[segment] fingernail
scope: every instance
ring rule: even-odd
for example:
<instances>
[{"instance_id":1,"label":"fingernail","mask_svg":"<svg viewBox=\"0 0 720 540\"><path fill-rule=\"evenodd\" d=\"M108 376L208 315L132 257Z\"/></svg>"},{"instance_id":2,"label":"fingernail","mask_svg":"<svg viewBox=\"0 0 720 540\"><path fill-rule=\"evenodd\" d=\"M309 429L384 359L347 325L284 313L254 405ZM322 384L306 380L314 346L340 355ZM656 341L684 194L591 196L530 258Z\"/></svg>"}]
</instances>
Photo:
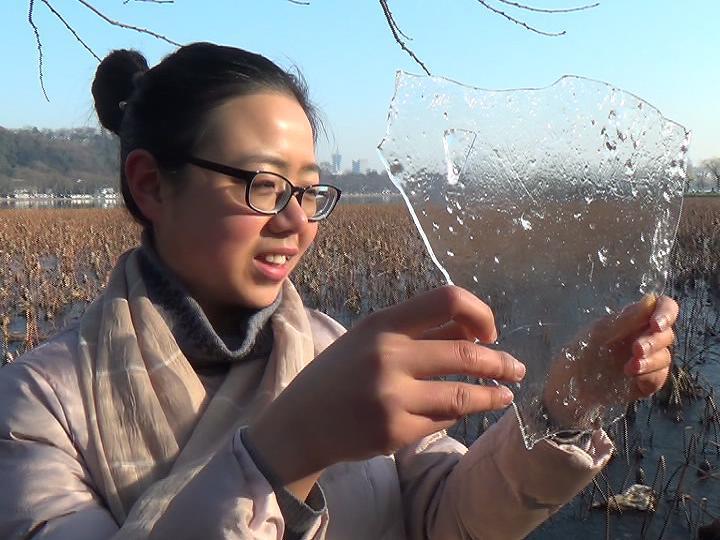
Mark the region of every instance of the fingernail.
<instances>
[{"instance_id":1,"label":"fingernail","mask_svg":"<svg viewBox=\"0 0 720 540\"><path fill-rule=\"evenodd\" d=\"M503 386L503 387L500 388L501 398L503 404L508 405L513 402L514 396L513 394L509 388Z\"/></svg>"},{"instance_id":2,"label":"fingernail","mask_svg":"<svg viewBox=\"0 0 720 540\"><path fill-rule=\"evenodd\" d=\"M515 380L519 381L523 379L526 373L526 369L525 365L521 362L515 360L514 365L514 372Z\"/></svg>"},{"instance_id":3,"label":"fingernail","mask_svg":"<svg viewBox=\"0 0 720 540\"><path fill-rule=\"evenodd\" d=\"M650 340L643 340L639 342L642 350L643 357L647 357L652 351L652 344Z\"/></svg>"},{"instance_id":4,"label":"fingernail","mask_svg":"<svg viewBox=\"0 0 720 540\"><path fill-rule=\"evenodd\" d=\"M664 316L659 316L654 318L658 327L660 331L664 331L667 328L668 324L667 318Z\"/></svg>"}]
</instances>

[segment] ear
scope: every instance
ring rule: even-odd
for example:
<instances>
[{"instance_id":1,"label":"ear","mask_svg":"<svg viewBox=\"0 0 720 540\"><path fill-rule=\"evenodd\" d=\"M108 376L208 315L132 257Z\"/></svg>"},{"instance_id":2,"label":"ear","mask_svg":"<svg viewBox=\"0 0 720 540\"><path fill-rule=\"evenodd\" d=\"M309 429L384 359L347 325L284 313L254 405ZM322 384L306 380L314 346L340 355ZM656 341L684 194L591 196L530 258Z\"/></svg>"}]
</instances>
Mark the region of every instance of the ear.
<instances>
[{"instance_id":1,"label":"ear","mask_svg":"<svg viewBox=\"0 0 720 540\"><path fill-rule=\"evenodd\" d=\"M153 155L145 149L135 149L129 153L125 161L125 174L129 190L133 199L145 217L153 223L157 222L161 213L163 200L161 190L161 171Z\"/></svg>"}]
</instances>

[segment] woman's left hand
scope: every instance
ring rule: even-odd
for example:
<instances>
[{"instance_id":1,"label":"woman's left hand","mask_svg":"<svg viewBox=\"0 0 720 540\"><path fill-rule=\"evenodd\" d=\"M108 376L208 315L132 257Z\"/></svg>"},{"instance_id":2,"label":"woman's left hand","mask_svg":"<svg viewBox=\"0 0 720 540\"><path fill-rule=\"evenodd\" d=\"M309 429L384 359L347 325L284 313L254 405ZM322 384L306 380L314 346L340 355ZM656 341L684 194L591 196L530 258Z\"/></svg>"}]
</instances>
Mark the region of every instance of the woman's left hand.
<instances>
[{"instance_id":1,"label":"woman's left hand","mask_svg":"<svg viewBox=\"0 0 720 540\"><path fill-rule=\"evenodd\" d=\"M674 300L666 296L657 298L653 295L646 295L639 302L629 305L619 315L606 317L595 323L586 334L571 347L567 348L565 358L558 359L553 365L543 395L543 402L554 423L564 428L587 428L603 407L610 405L622 405L641 398L649 397L661 388L666 381L671 360L670 348L675 338L672 328L677 319L679 308Z\"/></svg>"}]
</instances>

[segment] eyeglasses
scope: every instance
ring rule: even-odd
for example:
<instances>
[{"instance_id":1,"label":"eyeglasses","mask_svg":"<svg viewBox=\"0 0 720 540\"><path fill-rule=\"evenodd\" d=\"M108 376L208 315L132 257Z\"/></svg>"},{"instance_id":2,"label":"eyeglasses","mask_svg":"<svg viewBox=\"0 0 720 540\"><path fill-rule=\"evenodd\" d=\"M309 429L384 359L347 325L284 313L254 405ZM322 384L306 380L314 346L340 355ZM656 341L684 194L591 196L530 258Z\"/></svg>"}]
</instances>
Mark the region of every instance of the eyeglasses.
<instances>
[{"instance_id":1,"label":"eyeglasses","mask_svg":"<svg viewBox=\"0 0 720 540\"><path fill-rule=\"evenodd\" d=\"M190 156L186 159L187 163L228 176L244 184L244 199L242 192L242 186L237 181L233 186L239 188L230 192L237 203L242 201L255 212L265 215L276 215L286 208L292 197L296 196L299 203L309 221L320 221L328 217L335 207L341 195L341 190L334 186L321 184L304 187L296 187L286 178L276 173L265 171L251 171L239 169L199 158Z\"/></svg>"}]
</instances>

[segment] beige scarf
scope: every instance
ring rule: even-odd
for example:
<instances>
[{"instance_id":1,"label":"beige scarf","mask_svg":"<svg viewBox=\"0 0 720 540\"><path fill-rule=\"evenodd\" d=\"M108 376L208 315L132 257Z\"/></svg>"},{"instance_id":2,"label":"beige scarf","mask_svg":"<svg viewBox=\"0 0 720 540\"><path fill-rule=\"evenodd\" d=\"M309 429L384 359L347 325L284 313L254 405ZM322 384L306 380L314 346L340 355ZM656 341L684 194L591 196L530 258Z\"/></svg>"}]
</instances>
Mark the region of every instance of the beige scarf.
<instances>
[{"instance_id":1,"label":"beige scarf","mask_svg":"<svg viewBox=\"0 0 720 540\"><path fill-rule=\"evenodd\" d=\"M202 383L177 344L168 326L148 298L138 263L138 253L133 250L121 256L102 295L91 304L81 321L79 345L81 390L88 410L89 451L95 453L101 475L97 488L128 539L147 534L178 491L183 488L240 426L246 425L285 388L314 355L310 324L299 295L287 279L284 284L282 300L271 321L274 336L273 349L269 357L234 363L219 390L209 400Z\"/></svg>"}]
</instances>

